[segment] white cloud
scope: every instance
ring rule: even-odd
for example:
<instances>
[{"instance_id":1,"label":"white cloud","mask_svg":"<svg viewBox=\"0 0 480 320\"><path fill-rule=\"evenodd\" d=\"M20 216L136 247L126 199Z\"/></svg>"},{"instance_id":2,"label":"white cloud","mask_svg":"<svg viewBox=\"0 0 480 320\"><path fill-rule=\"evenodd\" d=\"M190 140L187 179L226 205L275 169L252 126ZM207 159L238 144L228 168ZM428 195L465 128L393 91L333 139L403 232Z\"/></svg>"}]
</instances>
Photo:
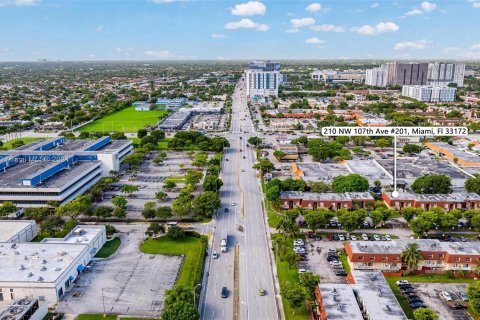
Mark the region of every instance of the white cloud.
<instances>
[{"instance_id":1,"label":"white cloud","mask_svg":"<svg viewBox=\"0 0 480 320\"><path fill-rule=\"evenodd\" d=\"M476 44L470 47L470 50L476 51L480 51L480 43L478 44Z\"/></svg>"},{"instance_id":2,"label":"white cloud","mask_svg":"<svg viewBox=\"0 0 480 320\"><path fill-rule=\"evenodd\" d=\"M266 12L266 7L262 2L256 1L248 1L250 2L235 5L231 10L231 14L239 16L247 16L260 15L264 15Z\"/></svg>"},{"instance_id":3,"label":"white cloud","mask_svg":"<svg viewBox=\"0 0 480 320\"><path fill-rule=\"evenodd\" d=\"M260 31L265 31L269 30L269 26L265 24L261 24L245 18L246 19L241 19L240 21L234 22L230 22L225 25L226 30L227 29L254 29Z\"/></svg>"},{"instance_id":4,"label":"white cloud","mask_svg":"<svg viewBox=\"0 0 480 320\"><path fill-rule=\"evenodd\" d=\"M103 25L99 25L95 30L96 32L100 32L103 31Z\"/></svg>"},{"instance_id":5,"label":"white cloud","mask_svg":"<svg viewBox=\"0 0 480 320\"><path fill-rule=\"evenodd\" d=\"M311 26L310 29L314 31L329 32L343 32L346 30L342 27L331 24L321 24L323 25L319 25Z\"/></svg>"},{"instance_id":6,"label":"white cloud","mask_svg":"<svg viewBox=\"0 0 480 320\"><path fill-rule=\"evenodd\" d=\"M476 0L468 0L469 3L471 3L473 8L480 9L480 1Z\"/></svg>"},{"instance_id":7,"label":"white cloud","mask_svg":"<svg viewBox=\"0 0 480 320\"><path fill-rule=\"evenodd\" d=\"M307 11L313 13L318 12L322 10L322 5L319 3L313 3L309 5L304 9Z\"/></svg>"},{"instance_id":8,"label":"white cloud","mask_svg":"<svg viewBox=\"0 0 480 320\"><path fill-rule=\"evenodd\" d=\"M156 59L161 59L170 58L172 57L172 53L168 50L147 50L143 53L147 56Z\"/></svg>"},{"instance_id":9,"label":"white cloud","mask_svg":"<svg viewBox=\"0 0 480 320\"><path fill-rule=\"evenodd\" d=\"M296 32L300 31L300 27L301 28L314 25L315 23L315 19L310 17L305 17L307 18L298 18L292 19L290 20L291 26L291 28L286 32Z\"/></svg>"},{"instance_id":10,"label":"white cloud","mask_svg":"<svg viewBox=\"0 0 480 320\"><path fill-rule=\"evenodd\" d=\"M461 48L457 47L448 47L442 50L443 52L448 54L457 53L461 51Z\"/></svg>"},{"instance_id":11,"label":"white cloud","mask_svg":"<svg viewBox=\"0 0 480 320\"><path fill-rule=\"evenodd\" d=\"M376 8L380 6L381 5L377 2L373 3L370 7L371 8Z\"/></svg>"},{"instance_id":12,"label":"white cloud","mask_svg":"<svg viewBox=\"0 0 480 320\"><path fill-rule=\"evenodd\" d=\"M325 43L325 41L320 39L316 37L311 37L313 38L309 38L305 40L305 43L310 44L320 44L320 45Z\"/></svg>"},{"instance_id":13,"label":"white cloud","mask_svg":"<svg viewBox=\"0 0 480 320\"><path fill-rule=\"evenodd\" d=\"M0 48L0 52L6 52L10 51L10 48Z\"/></svg>"},{"instance_id":14,"label":"white cloud","mask_svg":"<svg viewBox=\"0 0 480 320\"><path fill-rule=\"evenodd\" d=\"M228 38L228 36L223 34L219 34L213 33L212 35L211 33L211 38Z\"/></svg>"},{"instance_id":15,"label":"white cloud","mask_svg":"<svg viewBox=\"0 0 480 320\"><path fill-rule=\"evenodd\" d=\"M352 27L351 30L352 32L356 32L363 35L374 35L382 33L391 32L395 32L399 30L400 29L398 25L393 22L381 22L374 26L369 25L365 25L357 27Z\"/></svg>"},{"instance_id":16,"label":"white cloud","mask_svg":"<svg viewBox=\"0 0 480 320\"><path fill-rule=\"evenodd\" d=\"M448 55L449 60L450 59L454 58L455 59L471 59L476 60L480 59L480 43L472 45L471 46L467 48L457 47L448 47L442 50L443 53Z\"/></svg>"},{"instance_id":17,"label":"white cloud","mask_svg":"<svg viewBox=\"0 0 480 320\"><path fill-rule=\"evenodd\" d=\"M407 16L410 16L421 15L425 13L430 12L436 9L437 7L438 6L434 3L428 2L429 1L425 1L421 3L420 6L414 8L406 13Z\"/></svg>"},{"instance_id":18,"label":"white cloud","mask_svg":"<svg viewBox=\"0 0 480 320\"><path fill-rule=\"evenodd\" d=\"M174 0L148 0L151 2L157 4L161 4L170 3L174 2Z\"/></svg>"},{"instance_id":19,"label":"white cloud","mask_svg":"<svg viewBox=\"0 0 480 320\"><path fill-rule=\"evenodd\" d=\"M90 54L88 54L87 57L88 58L92 59L96 57L96 55L92 53Z\"/></svg>"},{"instance_id":20,"label":"white cloud","mask_svg":"<svg viewBox=\"0 0 480 320\"><path fill-rule=\"evenodd\" d=\"M394 45L393 49L396 50L415 49L424 49L426 48L428 43L427 41L423 39L424 40L411 41L403 42L399 42Z\"/></svg>"},{"instance_id":21,"label":"white cloud","mask_svg":"<svg viewBox=\"0 0 480 320\"><path fill-rule=\"evenodd\" d=\"M422 2L420 6L425 12L429 12L435 10L437 6L435 3L430 3L432 2L424 1L426 2Z\"/></svg>"},{"instance_id":22,"label":"white cloud","mask_svg":"<svg viewBox=\"0 0 480 320\"><path fill-rule=\"evenodd\" d=\"M34 6L40 4L41 0L0 0L0 7L12 6L16 6L20 7L25 6Z\"/></svg>"},{"instance_id":23,"label":"white cloud","mask_svg":"<svg viewBox=\"0 0 480 320\"><path fill-rule=\"evenodd\" d=\"M117 47L116 49L115 47L115 51L119 53L125 53L127 54L136 50L133 48L121 48Z\"/></svg>"}]
</instances>

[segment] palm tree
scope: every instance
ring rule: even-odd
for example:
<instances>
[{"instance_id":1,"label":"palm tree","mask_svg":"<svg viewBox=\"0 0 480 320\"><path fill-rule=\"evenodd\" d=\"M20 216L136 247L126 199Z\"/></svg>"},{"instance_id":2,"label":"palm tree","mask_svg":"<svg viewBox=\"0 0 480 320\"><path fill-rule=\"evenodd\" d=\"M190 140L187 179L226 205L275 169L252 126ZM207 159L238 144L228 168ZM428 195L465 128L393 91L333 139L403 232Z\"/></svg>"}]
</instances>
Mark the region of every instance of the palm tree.
<instances>
[{"instance_id":1,"label":"palm tree","mask_svg":"<svg viewBox=\"0 0 480 320\"><path fill-rule=\"evenodd\" d=\"M414 243L411 243L407 245L407 246L400 254L403 261L407 263L407 270L411 270L417 267L419 261L423 258L418 247L418 244Z\"/></svg>"}]
</instances>

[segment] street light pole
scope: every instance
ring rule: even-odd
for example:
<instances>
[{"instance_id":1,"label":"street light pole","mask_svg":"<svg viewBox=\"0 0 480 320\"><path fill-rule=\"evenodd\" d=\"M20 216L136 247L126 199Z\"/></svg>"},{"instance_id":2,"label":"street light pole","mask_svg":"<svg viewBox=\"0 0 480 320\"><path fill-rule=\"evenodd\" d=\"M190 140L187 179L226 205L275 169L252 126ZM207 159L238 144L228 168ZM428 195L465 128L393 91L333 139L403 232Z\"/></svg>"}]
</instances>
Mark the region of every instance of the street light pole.
<instances>
[{"instance_id":1,"label":"street light pole","mask_svg":"<svg viewBox=\"0 0 480 320\"><path fill-rule=\"evenodd\" d=\"M194 306L196 306L196 288L199 286L201 286L201 283L200 283L196 285L193 290Z\"/></svg>"}]
</instances>

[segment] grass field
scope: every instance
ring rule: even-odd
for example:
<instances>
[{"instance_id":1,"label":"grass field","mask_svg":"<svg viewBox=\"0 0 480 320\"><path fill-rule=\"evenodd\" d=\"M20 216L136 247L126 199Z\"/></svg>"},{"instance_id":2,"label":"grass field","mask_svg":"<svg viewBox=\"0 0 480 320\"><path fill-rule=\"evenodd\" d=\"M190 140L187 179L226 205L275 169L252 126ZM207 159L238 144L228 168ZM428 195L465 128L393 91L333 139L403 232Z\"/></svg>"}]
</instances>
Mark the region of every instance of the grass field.
<instances>
[{"instance_id":1,"label":"grass field","mask_svg":"<svg viewBox=\"0 0 480 320\"><path fill-rule=\"evenodd\" d=\"M116 237L111 240L107 241L103 247L99 250L95 257L100 258L107 258L111 256L111 255L115 253L121 244L121 239L117 237Z\"/></svg>"},{"instance_id":2,"label":"grass field","mask_svg":"<svg viewBox=\"0 0 480 320\"><path fill-rule=\"evenodd\" d=\"M206 248L206 241L203 241L199 238L191 236L185 236L187 237L177 240L172 240L166 237L161 237L157 239L149 239L143 242L140 247L141 251L146 253L153 254L178 255L185 255L183 263L176 284L186 286L192 288L196 283L200 283L203 269L203 265Z\"/></svg>"},{"instance_id":3,"label":"grass field","mask_svg":"<svg viewBox=\"0 0 480 320\"><path fill-rule=\"evenodd\" d=\"M115 131L122 132L136 132L146 126L153 125L159 121L159 117L167 114L167 111L162 110L148 111L136 111L133 106L114 113L113 113L86 125L78 129L78 131L99 132L111 132Z\"/></svg>"},{"instance_id":4,"label":"grass field","mask_svg":"<svg viewBox=\"0 0 480 320\"><path fill-rule=\"evenodd\" d=\"M299 283L299 277L298 272L296 268L290 268L290 267L287 261L281 261L278 255L275 254L276 263L277 267L277 272L280 285L287 283ZM308 320L308 315L305 303L302 307L295 309L292 308L287 300L282 296L285 318L287 320ZM282 240L283 245L293 251L293 238L287 237L283 242ZM283 236L279 234L272 234L272 240L278 237L283 240Z\"/></svg>"},{"instance_id":5,"label":"grass field","mask_svg":"<svg viewBox=\"0 0 480 320\"><path fill-rule=\"evenodd\" d=\"M39 140L45 140L44 138L28 137L23 137L25 138L21 138L13 140L6 142L4 142L2 149L3 149L7 150L12 149L12 143L17 140L21 140L26 144Z\"/></svg>"}]
</instances>

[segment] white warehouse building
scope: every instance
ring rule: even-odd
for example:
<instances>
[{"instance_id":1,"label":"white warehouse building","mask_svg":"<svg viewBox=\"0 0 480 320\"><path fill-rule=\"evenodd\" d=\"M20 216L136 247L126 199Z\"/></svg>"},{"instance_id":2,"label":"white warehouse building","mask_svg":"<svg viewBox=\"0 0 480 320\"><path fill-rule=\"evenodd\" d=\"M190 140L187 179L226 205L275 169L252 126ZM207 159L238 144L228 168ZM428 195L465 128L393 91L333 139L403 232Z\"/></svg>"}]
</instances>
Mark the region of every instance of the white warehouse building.
<instances>
[{"instance_id":1,"label":"white warehouse building","mask_svg":"<svg viewBox=\"0 0 480 320\"><path fill-rule=\"evenodd\" d=\"M416 99L423 102L431 102L435 103L444 102L453 102L455 99L456 88L445 86L429 86L411 85L407 85L402 87L402 95L408 97Z\"/></svg>"},{"instance_id":2,"label":"white warehouse building","mask_svg":"<svg viewBox=\"0 0 480 320\"><path fill-rule=\"evenodd\" d=\"M33 220L6 220L4 221L0 221L0 243L13 242L19 243L32 241L37 235L36 222Z\"/></svg>"},{"instance_id":3,"label":"white warehouse building","mask_svg":"<svg viewBox=\"0 0 480 320\"><path fill-rule=\"evenodd\" d=\"M41 301L45 301L51 307L73 286L73 282L86 267L98 251L106 243L106 231L105 226L81 225L73 229L66 237L45 239L39 243L24 242L20 243L0 242L0 302L11 302L17 299L28 298L35 298ZM0 221L0 226L5 222Z\"/></svg>"}]
</instances>

